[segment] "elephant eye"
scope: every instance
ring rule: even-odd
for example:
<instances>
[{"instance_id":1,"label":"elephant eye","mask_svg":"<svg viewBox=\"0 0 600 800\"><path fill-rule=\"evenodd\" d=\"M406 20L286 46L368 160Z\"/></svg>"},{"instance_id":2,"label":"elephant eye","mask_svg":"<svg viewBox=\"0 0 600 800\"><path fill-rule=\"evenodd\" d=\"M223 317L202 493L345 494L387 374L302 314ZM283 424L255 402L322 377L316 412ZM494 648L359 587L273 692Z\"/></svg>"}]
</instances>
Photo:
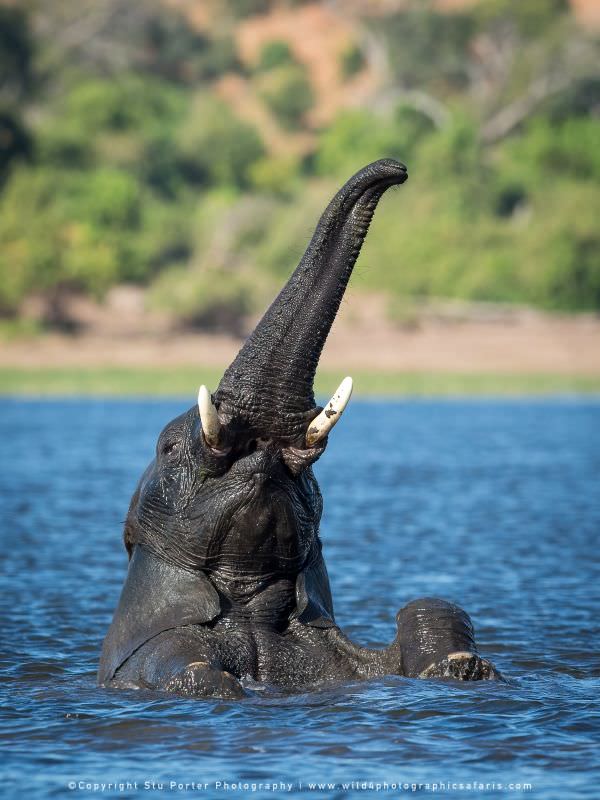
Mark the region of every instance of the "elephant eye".
<instances>
[{"instance_id":1,"label":"elephant eye","mask_svg":"<svg viewBox=\"0 0 600 800\"><path fill-rule=\"evenodd\" d=\"M179 441L171 441L169 442L165 442L161 448L161 455L169 455L175 453L179 448Z\"/></svg>"}]
</instances>

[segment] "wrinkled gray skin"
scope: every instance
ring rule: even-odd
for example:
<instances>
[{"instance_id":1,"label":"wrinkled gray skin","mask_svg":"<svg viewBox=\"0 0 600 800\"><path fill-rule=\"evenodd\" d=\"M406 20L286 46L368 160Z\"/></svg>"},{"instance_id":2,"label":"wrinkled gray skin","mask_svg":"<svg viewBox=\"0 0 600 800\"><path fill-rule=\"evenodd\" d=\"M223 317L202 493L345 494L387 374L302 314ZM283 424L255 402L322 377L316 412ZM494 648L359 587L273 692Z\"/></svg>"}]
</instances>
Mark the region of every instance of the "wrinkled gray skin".
<instances>
[{"instance_id":1,"label":"wrinkled gray skin","mask_svg":"<svg viewBox=\"0 0 600 800\"><path fill-rule=\"evenodd\" d=\"M442 600L427 598L413 602L397 613L398 636L387 649L371 650L352 643L336 625L319 535L322 500L311 466L325 451L327 440L307 448L305 438L309 424L321 410L314 403L313 382L320 355L377 204L386 188L406 181L406 168L387 158L365 167L345 184L325 210L302 261L226 372L213 398L222 427L217 447L209 446L203 434L197 405L168 424L159 436L155 458L143 474L129 507L124 537L130 560L126 582L103 648L98 676L100 684L117 687L141 687L200 697L243 697L242 680L249 678L290 692L330 681L365 679L386 675L480 679L499 677L491 665L477 655L470 618L460 608Z\"/></svg>"}]
</instances>

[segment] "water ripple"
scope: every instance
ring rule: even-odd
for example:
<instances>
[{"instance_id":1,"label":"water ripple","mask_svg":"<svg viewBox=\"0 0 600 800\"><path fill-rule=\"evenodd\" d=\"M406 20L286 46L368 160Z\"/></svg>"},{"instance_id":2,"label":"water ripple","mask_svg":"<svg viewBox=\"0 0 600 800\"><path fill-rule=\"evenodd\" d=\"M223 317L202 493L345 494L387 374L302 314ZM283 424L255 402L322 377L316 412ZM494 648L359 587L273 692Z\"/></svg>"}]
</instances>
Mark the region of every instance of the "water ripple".
<instances>
[{"instance_id":1,"label":"water ripple","mask_svg":"<svg viewBox=\"0 0 600 800\"><path fill-rule=\"evenodd\" d=\"M464 605L473 617L481 647L508 678L507 684L459 684L391 678L319 689L287 697L259 686L242 702L180 700L143 691L106 692L95 688L96 659L127 567L119 531L135 481L152 455L156 433L187 404L174 402L76 400L45 402L4 400L0 415L6 464L0 475L3 501L2 640L0 663L4 796L62 797L69 781L287 781L306 784L311 781L529 781L537 798L597 797L600 673L599 644L600 404L592 402L357 402L351 405L316 470L325 499L322 533L339 623L359 642L379 646L395 637L395 611L411 598L434 593ZM366 793L338 787L309 795L345 798ZM375 415L380 423L365 438L365 418ZM103 792L102 797L124 796L116 789ZM258 789L252 796L278 796Z\"/></svg>"}]
</instances>

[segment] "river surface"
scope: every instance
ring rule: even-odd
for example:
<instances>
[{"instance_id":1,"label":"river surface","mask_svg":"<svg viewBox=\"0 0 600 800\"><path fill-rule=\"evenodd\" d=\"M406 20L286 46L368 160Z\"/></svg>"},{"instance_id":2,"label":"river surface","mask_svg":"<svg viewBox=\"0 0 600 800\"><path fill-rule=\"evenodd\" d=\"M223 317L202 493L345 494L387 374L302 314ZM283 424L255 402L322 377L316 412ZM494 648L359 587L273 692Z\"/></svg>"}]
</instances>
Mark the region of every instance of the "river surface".
<instances>
[{"instance_id":1,"label":"river surface","mask_svg":"<svg viewBox=\"0 0 600 800\"><path fill-rule=\"evenodd\" d=\"M541 401L353 401L315 470L325 498L322 535L339 624L357 641L374 646L390 642L395 634L395 612L410 599L433 594L459 603L472 615L481 652L491 658L509 682L461 684L390 677L370 682L330 686L286 698L256 686L251 698L238 702L189 700L141 691L109 691L95 687L97 659L127 568L120 535L128 501L164 424L189 404L176 400L4 400L0 401L2 529L1 681L3 797L286 797L400 797L416 793L455 797L522 796L507 785L532 784L532 798L600 798L599 742L600 646L600 402L569 399Z\"/></svg>"}]
</instances>

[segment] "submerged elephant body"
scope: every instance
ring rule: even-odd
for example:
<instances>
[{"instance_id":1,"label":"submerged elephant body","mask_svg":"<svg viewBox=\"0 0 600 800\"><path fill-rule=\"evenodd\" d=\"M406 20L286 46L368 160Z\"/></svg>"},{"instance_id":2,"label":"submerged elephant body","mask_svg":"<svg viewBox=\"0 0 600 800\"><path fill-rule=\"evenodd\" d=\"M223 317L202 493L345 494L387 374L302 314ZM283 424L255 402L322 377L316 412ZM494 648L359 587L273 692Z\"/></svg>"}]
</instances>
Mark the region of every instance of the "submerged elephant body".
<instances>
[{"instance_id":1,"label":"submerged elephant body","mask_svg":"<svg viewBox=\"0 0 600 800\"><path fill-rule=\"evenodd\" d=\"M414 601L398 613L398 636L387 649L372 650L353 644L335 623L331 606L323 596L324 607L317 607L305 593L306 572L295 582L281 576L257 590L234 598L226 594L212 593L213 581L173 570L136 547L131 562L126 590L107 640L101 664L100 681L117 687L159 689L195 696L241 697L245 694L240 680L249 680L293 692L331 681L368 679L391 674L419 677L489 678L497 676L491 664L477 656L469 616L454 604L431 598ZM171 602L174 590L180 599L184 591L191 602ZM455 654L450 660L439 655ZM147 617L142 609L153 609Z\"/></svg>"},{"instance_id":2,"label":"submerged elephant body","mask_svg":"<svg viewBox=\"0 0 600 800\"><path fill-rule=\"evenodd\" d=\"M326 449L327 437L349 398L352 382L347 378L324 410L314 406L313 383L319 357L378 201L387 187L406 181L406 169L396 161L380 160L360 171L335 196L322 217L301 263L226 372L214 396L201 386L197 405L167 425L158 438L156 456L142 477L130 504L124 536L130 559L127 579L102 651L98 682L107 686L148 688L195 696L241 697L248 679L292 692L330 681L365 679L388 674L469 679L498 677L492 665L477 654L471 622L465 612L451 603L430 598L412 602L397 614L398 634L388 649L372 650L353 644L337 626L319 536L322 498L311 466Z\"/></svg>"}]
</instances>

